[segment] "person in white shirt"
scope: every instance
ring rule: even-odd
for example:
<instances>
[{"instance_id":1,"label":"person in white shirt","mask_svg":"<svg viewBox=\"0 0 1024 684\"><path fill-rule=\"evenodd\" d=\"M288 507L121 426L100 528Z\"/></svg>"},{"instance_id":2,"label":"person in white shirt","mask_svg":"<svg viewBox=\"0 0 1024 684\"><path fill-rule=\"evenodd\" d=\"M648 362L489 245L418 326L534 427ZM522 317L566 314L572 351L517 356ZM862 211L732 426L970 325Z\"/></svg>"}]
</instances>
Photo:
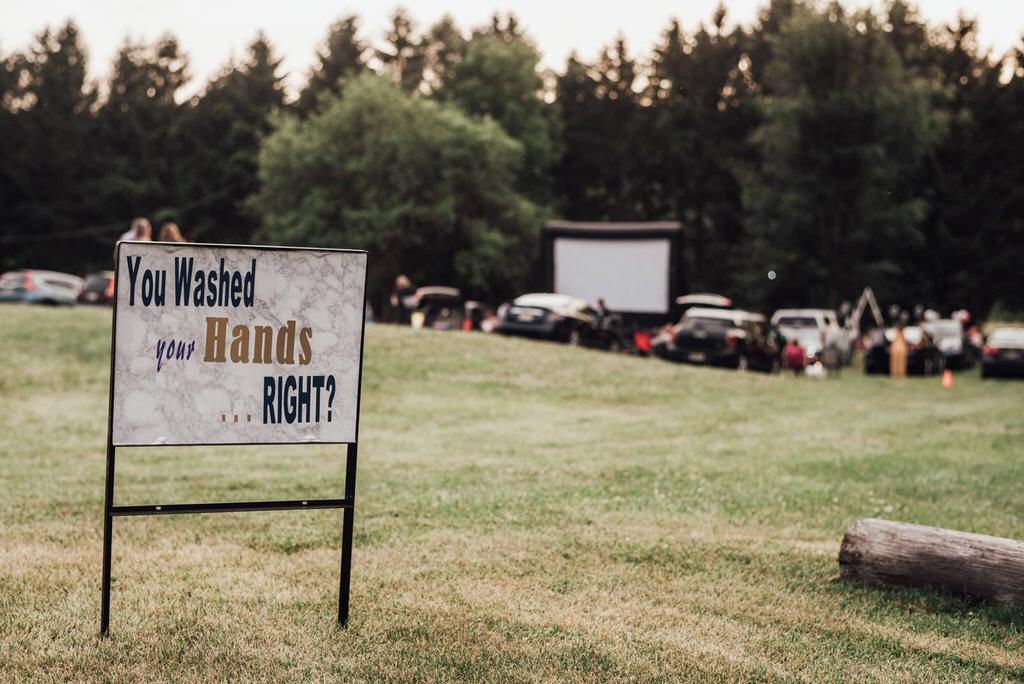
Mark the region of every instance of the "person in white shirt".
<instances>
[{"instance_id":1,"label":"person in white shirt","mask_svg":"<svg viewBox=\"0 0 1024 684\"><path fill-rule=\"evenodd\" d=\"M152 227L148 219L141 217L137 217L132 221L131 228L119 237L117 241L128 240L136 240L147 241L152 240Z\"/></svg>"}]
</instances>

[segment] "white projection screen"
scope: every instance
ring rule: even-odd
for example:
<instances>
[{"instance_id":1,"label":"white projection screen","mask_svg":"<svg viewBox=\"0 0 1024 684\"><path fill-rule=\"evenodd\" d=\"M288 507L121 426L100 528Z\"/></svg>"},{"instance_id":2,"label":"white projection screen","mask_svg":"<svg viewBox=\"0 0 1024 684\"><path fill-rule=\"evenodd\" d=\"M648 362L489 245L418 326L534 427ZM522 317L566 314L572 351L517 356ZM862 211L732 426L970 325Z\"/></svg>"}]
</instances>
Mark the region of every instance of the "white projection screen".
<instances>
[{"instance_id":1,"label":"white projection screen","mask_svg":"<svg viewBox=\"0 0 1024 684\"><path fill-rule=\"evenodd\" d=\"M647 239L607 239L556 237L554 241L554 292L580 297L592 303L602 296L612 311L636 313L663 314L669 311L670 269L671 241L668 237Z\"/></svg>"}]
</instances>

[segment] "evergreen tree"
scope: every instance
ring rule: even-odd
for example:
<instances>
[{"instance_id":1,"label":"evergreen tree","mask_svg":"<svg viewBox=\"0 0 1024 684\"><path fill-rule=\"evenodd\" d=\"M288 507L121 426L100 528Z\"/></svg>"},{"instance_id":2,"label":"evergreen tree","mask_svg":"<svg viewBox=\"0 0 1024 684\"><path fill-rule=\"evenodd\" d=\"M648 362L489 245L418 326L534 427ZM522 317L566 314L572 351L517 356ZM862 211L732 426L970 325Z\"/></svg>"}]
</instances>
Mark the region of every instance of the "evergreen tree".
<instances>
[{"instance_id":1,"label":"evergreen tree","mask_svg":"<svg viewBox=\"0 0 1024 684\"><path fill-rule=\"evenodd\" d=\"M435 93L441 89L445 83L454 79L454 72L457 65L464 55L466 50L467 40L449 15L446 15L431 28L425 38L425 80L430 91Z\"/></svg>"},{"instance_id":2,"label":"evergreen tree","mask_svg":"<svg viewBox=\"0 0 1024 684\"><path fill-rule=\"evenodd\" d=\"M993 171L1008 168L1006 150L1018 113L1006 107L1005 90L1000 83L1001 63L992 61L978 48L976 23L963 17L927 43L928 59L916 68L938 82L943 96L934 100L948 123L941 140L924 158L914 180L929 204L922 225L922 244L911 244L900 254L908 276L892 294L905 303L919 302L984 312L995 302L999 281L990 277L999 258L993 246L1002 243L1010 210L1006 203L1012 188L1004 185L1005 171Z\"/></svg>"},{"instance_id":3,"label":"evergreen tree","mask_svg":"<svg viewBox=\"0 0 1024 684\"><path fill-rule=\"evenodd\" d=\"M802 8L783 27L766 74L774 96L765 102L765 122L757 134L762 156L759 172L747 178L746 196L752 240L747 262L748 293L770 304L812 304L834 306L842 299L853 297L867 284L886 294L906 275L898 255L903 244L920 244L920 225L926 204L908 181L923 155L937 142L940 124L931 107L929 86L905 69L873 16L866 12L848 16L836 3L822 13ZM769 282L763 275L771 268L778 278Z\"/></svg>"},{"instance_id":4,"label":"evergreen tree","mask_svg":"<svg viewBox=\"0 0 1024 684\"><path fill-rule=\"evenodd\" d=\"M416 33L414 22L404 9L398 8L391 18L391 26L385 36L386 44L384 48L376 51L377 57L383 66L385 73L390 75L396 84L409 93L418 91L423 83L426 60L426 49L423 39Z\"/></svg>"},{"instance_id":5,"label":"evergreen tree","mask_svg":"<svg viewBox=\"0 0 1024 684\"><path fill-rule=\"evenodd\" d=\"M177 170L185 209L175 216L189 238L200 241L240 243L250 242L258 226L256 219L244 211L243 200L257 189L258 154L261 141L271 130L270 116L283 107L282 77L278 74L281 62L264 35L259 34L249 46L247 57L240 63L228 65L207 87L201 97L197 97L183 113L178 136L182 153Z\"/></svg>"},{"instance_id":6,"label":"evergreen tree","mask_svg":"<svg viewBox=\"0 0 1024 684\"><path fill-rule=\"evenodd\" d=\"M16 250L4 248L3 267L30 264L40 267L75 269L81 261L97 257L95 243L82 250L57 237L95 218L97 209L91 188L101 163L92 146L93 123L91 109L96 99L95 89L86 83L87 58L76 24L69 22L55 30L48 28L39 33L25 52L9 56L4 62L3 106L0 115L0 131L3 137L3 157L0 168L0 234L21 236Z\"/></svg>"},{"instance_id":7,"label":"evergreen tree","mask_svg":"<svg viewBox=\"0 0 1024 684\"><path fill-rule=\"evenodd\" d=\"M134 215L147 215L155 224L175 217L174 208L185 198L178 186L178 166L181 158L178 125L183 107L177 100L180 90L188 80L187 58L181 53L175 37L165 36L152 45L127 44L118 52L109 84L107 99L98 110L98 143L104 159L104 172L99 199L108 220L125 219Z\"/></svg>"},{"instance_id":8,"label":"evergreen tree","mask_svg":"<svg viewBox=\"0 0 1024 684\"><path fill-rule=\"evenodd\" d=\"M699 290L729 290L736 284L735 275L740 267L744 242L740 171L756 157L748 141L759 120L753 99L755 88L750 71L750 39L742 29L725 30L725 10L720 5L709 27L702 25L692 38L685 37L677 21L668 29L657 51L653 71L651 99L655 110L655 130L662 143L653 148L651 164L664 181L663 194L668 203L668 213L683 223L684 274L689 288Z\"/></svg>"},{"instance_id":9,"label":"evergreen tree","mask_svg":"<svg viewBox=\"0 0 1024 684\"><path fill-rule=\"evenodd\" d=\"M358 74L367 69L366 58L368 48L359 37L359 18L351 14L335 22L330 28L324 44L317 52L317 65L312 69L296 104L297 109L302 115L307 116L316 110L318 99L325 93L337 94L340 90L340 81Z\"/></svg>"},{"instance_id":10,"label":"evergreen tree","mask_svg":"<svg viewBox=\"0 0 1024 684\"><path fill-rule=\"evenodd\" d=\"M602 220L610 215L603 185L603 172L606 162L603 151L607 138L607 133L601 124L597 91L597 80L590 74L591 68L574 53L569 57L566 69L556 80L556 102L562 123L562 137L563 153L553 174L561 215L572 220Z\"/></svg>"}]
</instances>

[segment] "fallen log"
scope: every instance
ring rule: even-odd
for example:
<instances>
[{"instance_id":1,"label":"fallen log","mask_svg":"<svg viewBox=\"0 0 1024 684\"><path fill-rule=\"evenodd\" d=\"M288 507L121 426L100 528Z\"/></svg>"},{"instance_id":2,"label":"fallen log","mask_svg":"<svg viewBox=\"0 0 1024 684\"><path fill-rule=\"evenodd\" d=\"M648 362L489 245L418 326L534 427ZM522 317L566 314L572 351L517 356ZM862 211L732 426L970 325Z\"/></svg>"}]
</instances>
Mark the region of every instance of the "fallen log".
<instances>
[{"instance_id":1,"label":"fallen log","mask_svg":"<svg viewBox=\"0 0 1024 684\"><path fill-rule=\"evenodd\" d=\"M1004 603L1024 604L1024 542L1005 538L872 518L863 518L853 523L844 535L839 554L840 578L872 585L892 587L929 587L958 595Z\"/></svg>"}]
</instances>

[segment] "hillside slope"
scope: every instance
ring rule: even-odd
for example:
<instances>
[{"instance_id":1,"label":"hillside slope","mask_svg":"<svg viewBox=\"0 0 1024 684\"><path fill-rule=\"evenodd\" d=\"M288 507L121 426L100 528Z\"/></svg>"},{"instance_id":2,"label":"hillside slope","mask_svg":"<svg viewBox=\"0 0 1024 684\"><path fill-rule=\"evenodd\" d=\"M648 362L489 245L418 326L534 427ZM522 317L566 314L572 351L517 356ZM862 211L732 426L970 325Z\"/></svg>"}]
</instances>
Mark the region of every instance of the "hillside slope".
<instances>
[{"instance_id":1,"label":"hillside slope","mask_svg":"<svg viewBox=\"0 0 1024 684\"><path fill-rule=\"evenodd\" d=\"M835 557L844 528L865 514L1024 539L1024 383L985 382L965 373L947 390L934 378L895 382L851 372L827 382L706 369L500 337L368 326L367 333L351 628L341 632L332 622L337 591L339 512L315 511L129 519L116 521L111 639L97 639L109 311L1 306L0 315L0 667L15 678L202 680L233 676L247 680L640 680L1008 680L1024 677L1024 611L971 604L925 592L886 592L839 584ZM343 485L341 447L136 448L118 452L118 503L335 496Z\"/></svg>"}]
</instances>

